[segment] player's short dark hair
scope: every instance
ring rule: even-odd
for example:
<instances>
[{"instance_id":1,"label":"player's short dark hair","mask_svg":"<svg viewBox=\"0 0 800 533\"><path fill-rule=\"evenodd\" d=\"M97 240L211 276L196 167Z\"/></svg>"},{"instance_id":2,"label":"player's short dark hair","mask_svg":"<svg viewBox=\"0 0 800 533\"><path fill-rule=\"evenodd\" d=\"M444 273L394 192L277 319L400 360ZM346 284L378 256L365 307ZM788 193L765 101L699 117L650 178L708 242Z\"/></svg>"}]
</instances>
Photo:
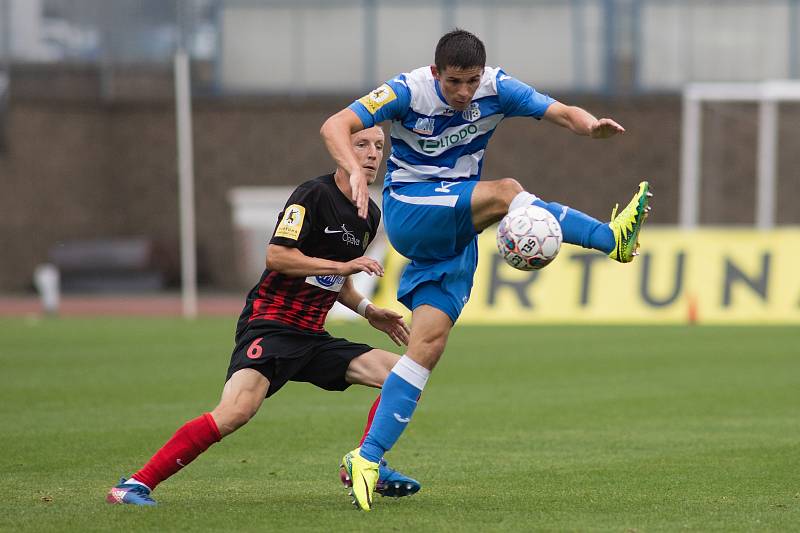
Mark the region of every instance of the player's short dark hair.
<instances>
[{"instance_id":1,"label":"player's short dark hair","mask_svg":"<svg viewBox=\"0 0 800 533\"><path fill-rule=\"evenodd\" d=\"M435 64L439 72L449 67L464 69L475 67L485 67L486 61L486 54L483 42L476 36L468 31L456 28L441 37L436 47L435 54Z\"/></svg>"}]
</instances>

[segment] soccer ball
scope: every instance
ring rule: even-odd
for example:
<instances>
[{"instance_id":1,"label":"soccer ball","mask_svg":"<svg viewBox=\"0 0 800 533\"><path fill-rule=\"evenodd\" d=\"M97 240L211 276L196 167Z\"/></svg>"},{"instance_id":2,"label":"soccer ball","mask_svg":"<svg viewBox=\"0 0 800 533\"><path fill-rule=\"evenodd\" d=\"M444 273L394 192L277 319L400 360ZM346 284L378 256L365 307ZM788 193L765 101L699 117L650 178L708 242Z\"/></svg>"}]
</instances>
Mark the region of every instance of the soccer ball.
<instances>
[{"instance_id":1,"label":"soccer ball","mask_svg":"<svg viewBox=\"0 0 800 533\"><path fill-rule=\"evenodd\" d=\"M559 252L562 241L562 233L561 226L553 215L544 208L532 205L511 210L501 221L498 228L496 237L498 250L508 264L517 269L527 271L541 269L553 261Z\"/></svg>"}]
</instances>

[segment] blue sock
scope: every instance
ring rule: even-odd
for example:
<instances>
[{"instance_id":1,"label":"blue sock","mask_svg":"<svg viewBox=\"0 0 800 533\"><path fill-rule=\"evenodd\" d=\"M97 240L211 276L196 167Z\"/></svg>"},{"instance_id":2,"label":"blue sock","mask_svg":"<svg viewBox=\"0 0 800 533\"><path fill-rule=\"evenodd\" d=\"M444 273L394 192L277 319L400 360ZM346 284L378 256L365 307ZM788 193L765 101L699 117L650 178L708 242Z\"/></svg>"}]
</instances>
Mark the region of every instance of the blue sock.
<instances>
[{"instance_id":1,"label":"blue sock","mask_svg":"<svg viewBox=\"0 0 800 533\"><path fill-rule=\"evenodd\" d=\"M392 370L382 386L381 399L368 434L360 449L360 455L370 461L378 463L386 451L390 450L407 426L416 407L418 399L431 372L404 355Z\"/></svg>"},{"instance_id":2,"label":"blue sock","mask_svg":"<svg viewBox=\"0 0 800 533\"><path fill-rule=\"evenodd\" d=\"M609 226L579 211L560 204L556 202L547 203L537 198L531 204L544 208L554 215L561 225L564 242L598 250L608 253L614 249L615 243L613 232Z\"/></svg>"}]
</instances>

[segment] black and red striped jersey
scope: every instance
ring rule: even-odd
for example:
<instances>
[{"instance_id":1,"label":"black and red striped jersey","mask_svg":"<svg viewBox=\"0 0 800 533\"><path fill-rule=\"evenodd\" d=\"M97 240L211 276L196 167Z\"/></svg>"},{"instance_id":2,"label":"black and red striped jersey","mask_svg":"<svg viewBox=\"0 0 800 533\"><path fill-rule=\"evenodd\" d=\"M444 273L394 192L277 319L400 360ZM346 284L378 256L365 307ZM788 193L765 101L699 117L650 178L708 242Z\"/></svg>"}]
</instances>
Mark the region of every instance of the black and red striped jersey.
<instances>
[{"instance_id":1,"label":"black and red striped jersey","mask_svg":"<svg viewBox=\"0 0 800 533\"><path fill-rule=\"evenodd\" d=\"M332 173L304 182L292 193L279 217L270 244L298 248L304 255L343 262L352 260L363 255L377 231L381 214L377 205L370 199L367 220L358 217L356 208L337 186ZM259 282L249 293L236 330L241 331L250 323L257 320L280 322L306 331L319 332L324 331L324 320L337 298L346 278L336 275L291 277L265 268Z\"/></svg>"}]
</instances>

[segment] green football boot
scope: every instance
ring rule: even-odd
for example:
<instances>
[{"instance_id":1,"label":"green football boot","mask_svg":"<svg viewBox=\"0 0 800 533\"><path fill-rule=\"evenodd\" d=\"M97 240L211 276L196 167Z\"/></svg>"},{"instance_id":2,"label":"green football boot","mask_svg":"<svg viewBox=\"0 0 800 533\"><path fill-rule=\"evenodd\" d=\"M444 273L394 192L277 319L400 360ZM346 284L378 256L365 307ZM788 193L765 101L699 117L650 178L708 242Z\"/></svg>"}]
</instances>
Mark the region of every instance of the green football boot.
<instances>
[{"instance_id":1,"label":"green football boot","mask_svg":"<svg viewBox=\"0 0 800 533\"><path fill-rule=\"evenodd\" d=\"M366 511L370 511L372 506L375 489L379 478L379 464L368 460L360 456L359 452L360 447L346 454L343 458L341 467L346 475L352 482L352 486L349 494L354 497L353 504L359 509Z\"/></svg>"},{"instance_id":2,"label":"green football boot","mask_svg":"<svg viewBox=\"0 0 800 533\"><path fill-rule=\"evenodd\" d=\"M638 251L639 245L638 239L641 228L645 221L650 210L649 201L653 195L650 191L649 183L644 181L639 184L639 189L630 202L621 212L617 213L618 203L613 210L609 227L612 229L615 241L615 247L608 255L613 259L622 263L631 262L635 256L639 255Z\"/></svg>"}]
</instances>

